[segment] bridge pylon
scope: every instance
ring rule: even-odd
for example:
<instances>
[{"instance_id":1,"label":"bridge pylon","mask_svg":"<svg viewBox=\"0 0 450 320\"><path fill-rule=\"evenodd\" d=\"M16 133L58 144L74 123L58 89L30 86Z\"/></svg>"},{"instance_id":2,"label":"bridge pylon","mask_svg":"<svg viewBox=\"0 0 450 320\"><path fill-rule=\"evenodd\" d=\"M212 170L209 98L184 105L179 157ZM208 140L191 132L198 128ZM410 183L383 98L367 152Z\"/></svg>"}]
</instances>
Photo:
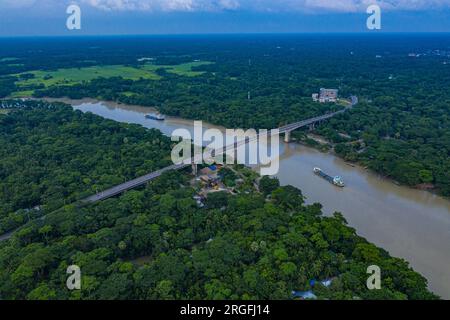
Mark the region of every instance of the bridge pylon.
<instances>
[{"instance_id":1,"label":"bridge pylon","mask_svg":"<svg viewBox=\"0 0 450 320\"><path fill-rule=\"evenodd\" d=\"M291 131L286 131L284 140L286 144L287 143L290 143L291 141Z\"/></svg>"}]
</instances>

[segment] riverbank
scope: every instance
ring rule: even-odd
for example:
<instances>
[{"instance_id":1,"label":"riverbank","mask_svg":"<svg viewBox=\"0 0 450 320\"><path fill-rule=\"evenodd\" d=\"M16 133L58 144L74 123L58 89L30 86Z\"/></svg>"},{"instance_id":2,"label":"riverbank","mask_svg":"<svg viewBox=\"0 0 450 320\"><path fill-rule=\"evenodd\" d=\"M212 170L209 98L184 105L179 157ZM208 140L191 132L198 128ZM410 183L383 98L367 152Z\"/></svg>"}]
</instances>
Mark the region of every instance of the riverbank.
<instances>
[{"instance_id":1,"label":"riverbank","mask_svg":"<svg viewBox=\"0 0 450 320\"><path fill-rule=\"evenodd\" d=\"M315 133L310 133L306 135L308 141L314 141L314 143L309 143L300 139L293 137L292 142L316 149L321 152L332 154L347 162L348 166L357 166L378 175L382 178L387 180L394 184L408 188L425 191L435 195L446 197L432 184L420 184L413 186L401 183L393 177L380 174L379 172L370 169L359 162L350 162L334 151L335 144L325 138L325 137ZM72 105L76 104L89 103L95 104L98 103L105 103L112 107L118 108L121 106L126 106L126 108L131 108L139 112L148 113L160 112L157 107L153 107L137 105L129 105L116 101L105 101L94 98L72 99L67 97L63 98L57 98L45 97L41 98L27 97L20 98L23 99L44 100L50 102L55 102L53 101L61 102ZM225 131L224 127L219 125L206 123L204 122L205 127L210 128L218 128L223 131ZM183 123L187 121L194 121L189 119L184 119L171 116L167 116L174 121L179 121ZM4 99L15 99L10 97Z\"/></svg>"},{"instance_id":2,"label":"riverbank","mask_svg":"<svg viewBox=\"0 0 450 320\"><path fill-rule=\"evenodd\" d=\"M425 191L437 196L440 196L448 199L448 197L443 196L436 187L432 184L421 184L413 186L401 183L392 177L381 174L371 169L364 165L360 162L351 162L343 158L342 156L335 152L335 148L336 144L330 141L325 137L315 133L307 133L304 140L297 138L292 138L292 142L308 147L313 148L323 153L331 154L345 161L347 165L365 170L379 176L381 178L391 182L396 185L408 188L415 190Z\"/></svg>"},{"instance_id":3,"label":"riverbank","mask_svg":"<svg viewBox=\"0 0 450 320\"><path fill-rule=\"evenodd\" d=\"M359 162L350 162L342 157L333 150L336 144L330 141L325 137L315 133L307 133L306 138L317 143L316 145L307 142L297 138L292 138L292 142L308 147L313 148L323 153L331 154L345 161L349 166L356 167L362 170L366 170L371 173L377 175L381 178L386 180L393 184L414 190L419 190L428 192L434 195L443 197L435 186L428 184L423 184L412 186L400 183L395 178L381 174L363 165ZM156 107L149 107L137 105L127 105L120 102L112 101L104 101L92 98L75 99L65 98L54 98L44 97L43 100L51 102L56 101L66 103L72 105L76 104L89 103L95 104L100 103L105 103L112 107L119 108L122 106L126 106L126 108L145 113L160 112ZM204 122L205 127L210 128L217 128L224 131L225 127L219 125L207 123ZM181 125L187 121L192 121L194 120L168 116L173 121L179 121ZM29 97L25 99L34 99L36 98Z\"/></svg>"},{"instance_id":4,"label":"riverbank","mask_svg":"<svg viewBox=\"0 0 450 320\"><path fill-rule=\"evenodd\" d=\"M291 142L295 143L316 149L321 152L326 153L330 153L346 162L350 166L357 166L362 169L367 170L376 175L391 182L391 183L411 189L429 192L434 195L445 197L433 186L423 184L415 186L406 185L399 182L393 177L383 175L375 171L370 169L358 162L350 162L342 157L334 151L335 144L328 140L325 137L315 133L309 133L306 135L308 139L317 143L316 145L293 137ZM105 101L93 98L74 99L66 98L53 98L47 97L41 98L25 97L22 99L32 99L43 100L51 102L56 101L66 103L72 105L76 104L89 103L95 104L100 103L105 103L112 107L119 108L122 106L126 106L126 108L136 110L134 111L145 113L159 112L158 108L138 105L129 105L114 101ZM218 128L224 132L226 128L220 125L203 122L206 128ZM190 119L184 119L171 116L167 116L174 121L178 121L182 124L187 121L194 121Z\"/></svg>"},{"instance_id":5,"label":"riverbank","mask_svg":"<svg viewBox=\"0 0 450 320\"><path fill-rule=\"evenodd\" d=\"M322 203L324 214L330 215L337 211L342 213L348 222L358 233L369 241L389 251L391 255L403 258L411 263L412 267L424 275L429 281L431 289L444 298L450 299L450 255L448 244L450 240L450 201L434 194L395 184L368 170L357 165L351 165L330 152L324 153L312 148L295 143L285 144L281 143L280 171L277 176L282 185L292 185L302 190L309 204ZM62 101L73 105L74 109L84 112L90 112L115 121L139 124L147 128L156 128L169 137L175 129L186 129L193 132L193 121L184 119L169 117L164 121L154 121L144 118L151 108L104 102L92 99ZM332 175L341 175L348 186L344 189L338 188L317 177L312 170L316 165ZM204 127L224 129L204 122Z\"/></svg>"},{"instance_id":6,"label":"riverbank","mask_svg":"<svg viewBox=\"0 0 450 320\"><path fill-rule=\"evenodd\" d=\"M384 248L394 256L401 257L409 261L414 269L420 272L430 280L430 289L445 298L450 298L450 269L446 267L450 264L450 253L447 246L450 241L450 201L427 192L397 185L357 165L351 165L331 153L323 153L315 149L295 143L286 144L281 143L280 171L277 176L282 185L293 185L302 190L309 204L322 203L324 214L330 215L337 211L342 213L350 225L362 236L378 246ZM169 117L164 122L145 119L145 114L149 112L149 108L102 102L83 102L73 105L75 109L96 114L116 121L139 124L149 128L154 128L169 136L177 129L193 130L193 121L189 120ZM333 186L314 174L312 169L317 166L333 175L341 175L345 180L347 187L343 189ZM207 123L203 124L209 128L224 129Z\"/></svg>"}]
</instances>

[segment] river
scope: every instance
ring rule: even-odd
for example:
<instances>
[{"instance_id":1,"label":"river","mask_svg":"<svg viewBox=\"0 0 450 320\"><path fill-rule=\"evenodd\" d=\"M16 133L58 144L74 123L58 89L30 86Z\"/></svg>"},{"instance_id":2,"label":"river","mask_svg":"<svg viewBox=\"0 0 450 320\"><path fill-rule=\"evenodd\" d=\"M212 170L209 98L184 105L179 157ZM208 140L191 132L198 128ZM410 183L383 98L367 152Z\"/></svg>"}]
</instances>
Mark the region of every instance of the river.
<instances>
[{"instance_id":1,"label":"river","mask_svg":"<svg viewBox=\"0 0 450 320\"><path fill-rule=\"evenodd\" d=\"M294 143L287 144L283 143L281 147L280 171L277 175L282 185L293 185L302 190L309 203L319 202L323 205L325 214L329 215L337 211L342 212L351 227L355 228L358 234L364 237L369 241L387 250L391 255L403 258L408 261L414 269L424 275L429 281L429 289L446 299L450 299L450 201L431 193L396 185L390 181L357 166L351 166L336 156ZM121 122L140 124L148 128L155 128L170 136L175 129L184 128L193 132L193 121L168 117L165 121L156 121L147 119L143 116L153 111L149 108L88 100L70 101L65 100L79 110L92 113ZM312 169L317 166L331 175L342 175L347 186L341 190L313 174ZM204 123L205 128L222 128Z\"/></svg>"}]
</instances>

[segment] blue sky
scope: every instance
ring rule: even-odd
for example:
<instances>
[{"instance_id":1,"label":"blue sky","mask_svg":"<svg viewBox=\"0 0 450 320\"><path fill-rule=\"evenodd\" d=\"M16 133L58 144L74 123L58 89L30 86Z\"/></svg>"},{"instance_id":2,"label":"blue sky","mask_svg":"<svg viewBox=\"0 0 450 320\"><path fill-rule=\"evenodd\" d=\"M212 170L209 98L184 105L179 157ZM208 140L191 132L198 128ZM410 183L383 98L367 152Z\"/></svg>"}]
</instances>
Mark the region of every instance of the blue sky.
<instances>
[{"instance_id":1,"label":"blue sky","mask_svg":"<svg viewBox=\"0 0 450 320\"><path fill-rule=\"evenodd\" d=\"M372 4L378 4L382 9L382 32L450 32L450 0L273 0L80 0L76 1L56 0L0 0L0 36L30 35L35 36L44 35L151 34L230 33L339 32L366 32L367 7ZM78 4L82 11L82 31L68 31L65 26L67 17L66 10L67 6L73 3Z\"/></svg>"}]
</instances>

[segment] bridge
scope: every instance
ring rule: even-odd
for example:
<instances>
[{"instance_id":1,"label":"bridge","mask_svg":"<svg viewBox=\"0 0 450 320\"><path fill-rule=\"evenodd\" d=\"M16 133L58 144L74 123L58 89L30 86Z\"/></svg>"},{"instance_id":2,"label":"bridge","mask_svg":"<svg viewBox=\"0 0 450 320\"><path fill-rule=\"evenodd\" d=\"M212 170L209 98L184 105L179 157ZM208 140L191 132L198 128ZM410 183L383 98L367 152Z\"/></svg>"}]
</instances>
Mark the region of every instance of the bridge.
<instances>
[{"instance_id":1,"label":"bridge","mask_svg":"<svg viewBox=\"0 0 450 320\"><path fill-rule=\"evenodd\" d=\"M192 166L194 173L198 172L196 163L202 159L198 158L193 158L191 164L175 164L137 178L116 186L82 200L81 202L85 204L90 204L99 202L118 195L130 190L146 184L151 181L159 177L166 172L174 170L176 171L184 169ZM303 127L312 126L317 123L330 119L351 109L358 103L358 98L355 96L351 96L351 104L346 108L333 113L331 113L316 117L290 124L279 128L279 134L285 134L285 141L289 143L292 130L293 131ZM214 150L212 156L223 154L230 150L236 149L240 146L248 143L258 138L261 135L257 135L225 147L219 151ZM0 236L0 242L5 241L11 238L15 231L11 232Z\"/></svg>"},{"instance_id":2,"label":"bridge","mask_svg":"<svg viewBox=\"0 0 450 320\"><path fill-rule=\"evenodd\" d=\"M115 196L120 194L124 192L138 187L161 176L163 173L174 170L177 171L186 168L190 166L190 164L181 164L177 165L172 165L162 169L129 181L122 184L114 187L82 200L82 202L89 203L93 203L101 201Z\"/></svg>"},{"instance_id":3,"label":"bridge","mask_svg":"<svg viewBox=\"0 0 450 320\"><path fill-rule=\"evenodd\" d=\"M303 127L310 126L311 126L313 129L315 124L329 119L334 117L347 111L347 109L345 109L332 113L316 117L305 120L295 123L284 126L279 128L280 135L281 134L285 134L285 139L283 140L287 143L289 143L291 139L291 132L301 128Z\"/></svg>"},{"instance_id":4,"label":"bridge","mask_svg":"<svg viewBox=\"0 0 450 320\"><path fill-rule=\"evenodd\" d=\"M314 129L314 124L327 120L345 112L351 109L358 104L359 101L357 96L351 96L350 98L351 100L350 105L343 109L336 112L327 114L320 116L312 118L295 123L284 126L279 128L280 134L285 134L285 142L290 142L290 138L291 132L303 127L308 126L312 126Z\"/></svg>"},{"instance_id":5,"label":"bridge","mask_svg":"<svg viewBox=\"0 0 450 320\"><path fill-rule=\"evenodd\" d=\"M161 176L165 172L173 170L181 170L191 166L195 175L197 172L197 163L201 162L203 158L192 158L191 164L182 164L172 165L162 169L146 175L124 183L82 200L83 203L95 203L116 196L125 192L143 185ZM314 126L314 124L327 120L345 112L355 106L358 102L358 98L355 96L351 96L351 104L346 108L333 113L331 113L316 117L290 124L279 128L279 134L285 134L285 142L290 142L291 132L298 129L309 126ZM212 157L226 153L228 151L237 149L241 145L246 144L257 139L261 135L257 135L252 137L225 147L219 151L215 149L212 153Z\"/></svg>"}]
</instances>

